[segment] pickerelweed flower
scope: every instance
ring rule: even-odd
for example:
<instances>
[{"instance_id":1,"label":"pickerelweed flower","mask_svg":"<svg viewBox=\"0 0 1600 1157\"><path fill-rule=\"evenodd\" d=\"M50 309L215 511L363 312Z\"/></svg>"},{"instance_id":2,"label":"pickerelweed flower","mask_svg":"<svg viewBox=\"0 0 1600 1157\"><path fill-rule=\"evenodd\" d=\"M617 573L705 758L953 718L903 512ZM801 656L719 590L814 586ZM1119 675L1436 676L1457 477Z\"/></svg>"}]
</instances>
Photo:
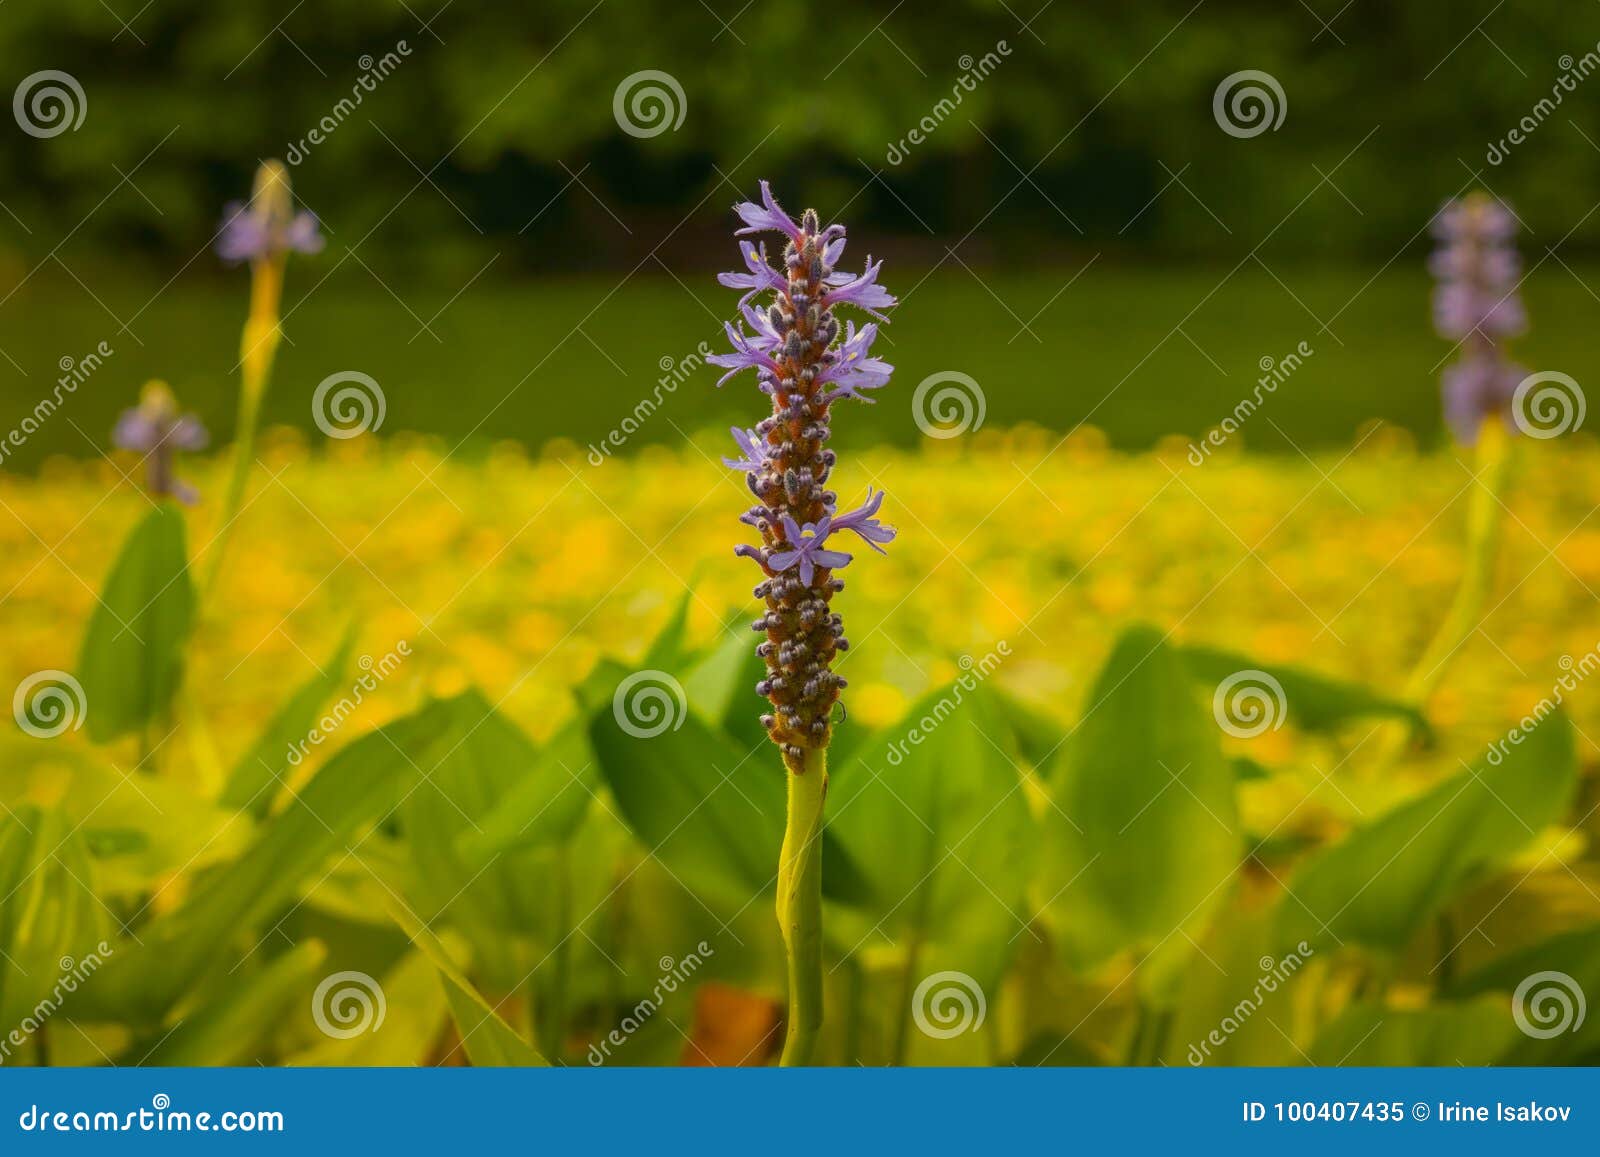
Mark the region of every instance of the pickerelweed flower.
<instances>
[{"instance_id":1,"label":"pickerelweed flower","mask_svg":"<svg viewBox=\"0 0 1600 1157\"><path fill-rule=\"evenodd\" d=\"M839 514L837 494L827 486L836 458L829 448L832 403L842 399L868 400L860 391L885 386L894 367L869 353L879 326L841 326L835 308L847 304L878 316L896 302L876 281L881 262L870 262L860 276L835 271L832 263L844 254L844 227L821 228L816 212L808 210L797 224L780 206L763 180L760 202L735 206L745 225L739 235L768 229L786 236L783 274L765 264L765 250L747 242L740 247L750 272L720 275L723 285L752 290L740 304L745 325L726 325L733 352L713 355L707 360L728 371L717 385L745 370L755 369L759 388L772 398L772 413L752 430L732 430L741 455L723 461L743 474L757 503L742 518L761 532L763 546L736 549L761 564L765 579L754 589L768 609L753 626L767 637L757 650L767 663L767 676L757 688L774 706L763 721L792 773L804 774L806 753L829 745L833 709L845 680L831 669L836 655L848 647L840 617L830 610L831 599L845 584L833 575L852 561L843 532L850 531L878 551L896 532L873 517L884 500L880 491L858 510ZM774 295L765 309L753 309L748 298L767 289Z\"/></svg>"},{"instance_id":2,"label":"pickerelweed flower","mask_svg":"<svg viewBox=\"0 0 1600 1157\"><path fill-rule=\"evenodd\" d=\"M1430 259L1430 270L1438 280L1433 299L1434 323L1441 336L1460 342L1461 358L1443 372L1442 391L1445 418L1459 444L1474 446L1485 418L1499 415L1508 425L1513 394L1528 371L1508 360L1503 343L1526 330L1527 317L1516 289L1521 264L1512 243L1517 220L1503 204L1481 193L1447 204L1435 218L1434 233L1441 243Z\"/></svg>"},{"instance_id":3,"label":"pickerelweed flower","mask_svg":"<svg viewBox=\"0 0 1600 1157\"><path fill-rule=\"evenodd\" d=\"M787 771L787 817L777 876L776 909L788 959L789 1011L781 1065L808 1064L823 1020L821 841L833 712L846 681L833 670L834 661L849 645L830 600L845 584L834 575L852 562L849 533L879 552L896 534L876 517L885 495L870 491L861 507L842 513L828 483L837 458L829 443L832 405L842 399L868 400L862 391L886 385L893 367L870 354L878 325L841 327L835 308L848 305L878 317L896 302L876 281L881 264L868 260L861 276L834 270L845 249L845 229L838 224L822 228L815 210L806 210L798 223L781 208L763 180L760 204L742 203L734 208L744 224L737 236L773 230L786 238L781 272L768 265L765 245L740 243L747 271L720 274L722 285L747 291L739 303L743 323L726 325L732 351L706 359L728 371L717 385L746 370L754 370L760 390L771 398L771 413L752 429L732 428L739 455L723 461L742 475L756 502L740 518L759 532L763 543L738 545L735 554L756 560L764 576L753 592L767 607L753 628L766 636L756 649L767 669L756 690L773 704L761 721L782 754ZM766 291L773 295L763 309L750 301Z\"/></svg>"},{"instance_id":4,"label":"pickerelweed flower","mask_svg":"<svg viewBox=\"0 0 1600 1157\"><path fill-rule=\"evenodd\" d=\"M122 412L113 431L113 442L118 448L143 454L146 465L148 490L156 496L170 496L187 505L192 505L199 499L195 488L175 477L174 468L177 451L201 451L210 440L204 426L191 414L180 414L174 394L163 381L151 381L142 388L139 405Z\"/></svg>"},{"instance_id":5,"label":"pickerelweed flower","mask_svg":"<svg viewBox=\"0 0 1600 1157\"><path fill-rule=\"evenodd\" d=\"M255 457L254 448L262 401L269 387L276 351L281 340L281 300L289 252L311 254L320 251L324 244L316 217L307 211L295 212L288 168L273 159L258 166L250 201L229 203L217 239L217 253L227 263L250 262L250 306L241 335L239 408L235 429L233 465L225 492L221 525L202 589L209 592L221 571Z\"/></svg>"}]
</instances>

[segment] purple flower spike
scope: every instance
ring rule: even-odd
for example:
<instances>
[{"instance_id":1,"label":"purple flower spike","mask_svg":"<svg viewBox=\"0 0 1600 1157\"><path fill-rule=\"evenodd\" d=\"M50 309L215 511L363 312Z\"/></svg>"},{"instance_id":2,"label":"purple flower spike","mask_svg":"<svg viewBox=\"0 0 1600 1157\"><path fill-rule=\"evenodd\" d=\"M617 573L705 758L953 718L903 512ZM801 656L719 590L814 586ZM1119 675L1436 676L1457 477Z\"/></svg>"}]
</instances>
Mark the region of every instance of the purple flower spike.
<instances>
[{"instance_id":1,"label":"purple flower spike","mask_svg":"<svg viewBox=\"0 0 1600 1157\"><path fill-rule=\"evenodd\" d=\"M740 247L748 272L719 274L722 285L748 291L738 304L744 324L725 326L733 352L709 356L708 361L727 370L718 386L743 369L756 369L759 388L771 397L771 416L752 429L731 429L741 456L723 461L743 474L756 503L739 517L761 534L761 547L742 545L735 552L760 564L764 579L754 590L767 608L754 627L766 637L756 650L766 663L767 677L756 688L774 707L762 720L792 773L804 772L808 753L829 745L833 711L845 682L832 668L837 656L849 648L840 616L830 611L831 599L845 584L833 574L852 562L852 554L829 546L833 533L848 529L880 553L896 532L875 518L885 495L870 490L863 506L839 515L835 492L827 487L837 458L829 446L833 403L844 399L869 400L864 392L886 386L894 367L869 353L879 325L840 324L833 307L847 304L878 315L896 302L876 281L882 264L870 261L860 277L833 269L846 247L843 226L821 227L816 212L807 210L797 225L776 203L766 182L761 182L761 204L743 203L735 208L744 225L736 235L774 229L788 238L779 266L769 265L765 248L744 241ZM770 290L771 300L758 309L751 299Z\"/></svg>"},{"instance_id":2,"label":"purple flower spike","mask_svg":"<svg viewBox=\"0 0 1600 1157\"><path fill-rule=\"evenodd\" d=\"M809 587L813 584L816 568L838 569L846 565L852 560L851 554L823 548L830 533L832 518L826 515L818 522L798 525L790 515L784 514L781 519L788 545L785 549L769 552L768 564L773 571L782 572L797 566L802 584Z\"/></svg>"},{"instance_id":3,"label":"purple flower spike","mask_svg":"<svg viewBox=\"0 0 1600 1157\"><path fill-rule=\"evenodd\" d=\"M1502 204L1480 193L1446 205L1434 220L1434 232L1442 245L1429 259L1429 269L1439 281L1433 296L1434 324L1441 336L1458 341L1461 358L1444 372L1441 385L1445 418L1458 442L1467 446L1475 444L1482 421L1498 413L1509 420L1512 397L1525 372L1507 359L1502 343L1526 330L1528 320L1516 288L1521 265L1512 243L1516 227L1516 217Z\"/></svg>"},{"instance_id":4,"label":"purple flower spike","mask_svg":"<svg viewBox=\"0 0 1600 1157\"><path fill-rule=\"evenodd\" d=\"M152 381L145 386L138 406L124 411L119 417L113 432L113 442L116 447L142 454L147 465L147 487L155 496L172 496L188 506L198 501L198 491L174 476L174 465L177 451L199 451L208 444L209 437L203 425L191 414L179 414L175 397L165 383Z\"/></svg>"},{"instance_id":5,"label":"purple flower spike","mask_svg":"<svg viewBox=\"0 0 1600 1157\"><path fill-rule=\"evenodd\" d=\"M288 172L279 162L270 161L263 164L257 174L254 191L249 202L231 202L226 206L216 242L217 252L224 262L234 264L246 261L276 261L291 251L307 254L317 253L325 246L317 218L308 211L294 212Z\"/></svg>"},{"instance_id":6,"label":"purple flower spike","mask_svg":"<svg viewBox=\"0 0 1600 1157\"><path fill-rule=\"evenodd\" d=\"M760 183L761 206L747 201L735 205L735 210L747 227L736 231L736 236L771 230L781 232L797 245L802 244L803 236L801 228L780 207L772 196L768 182L763 179Z\"/></svg>"}]
</instances>

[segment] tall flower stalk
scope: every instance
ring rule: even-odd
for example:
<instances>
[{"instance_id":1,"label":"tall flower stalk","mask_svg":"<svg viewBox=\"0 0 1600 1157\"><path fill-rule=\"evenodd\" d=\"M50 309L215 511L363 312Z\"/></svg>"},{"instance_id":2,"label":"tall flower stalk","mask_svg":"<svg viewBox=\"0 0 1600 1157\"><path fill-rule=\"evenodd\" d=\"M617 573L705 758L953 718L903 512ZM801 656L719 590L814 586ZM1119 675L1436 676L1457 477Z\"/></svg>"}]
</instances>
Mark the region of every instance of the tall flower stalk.
<instances>
[{"instance_id":1,"label":"tall flower stalk","mask_svg":"<svg viewBox=\"0 0 1600 1157\"><path fill-rule=\"evenodd\" d=\"M219 257L231 264L249 261L251 276L250 309L242 332L240 352L241 383L232 467L224 498L220 524L202 592L212 589L220 572L235 521L240 512L253 459L261 406L266 393L281 336L280 321L284 276L289 252L316 253L324 246L317 220L310 212L295 213L288 171L282 163L271 159L258 168L250 201L229 203L216 241Z\"/></svg>"},{"instance_id":2,"label":"tall flower stalk","mask_svg":"<svg viewBox=\"0 0 1600 1157\"><path fill-rule=\"evenodd\" d=\"M1439 335L1457 341L1460 358L1445 370L1441 381L1444 416L1457 442L1474 450L1476 480L1468 511L1466 561L1460 585L1443 622L1407 683L1406 696L1420 703L1438 686L1451 658L1476 628L1492 584L1502 522L1502 497L1510 472L1510 436L1516 428L1512 413L1514 394L1527 372L1508 357L1504 344L1527 329L1526 313L1516 290L1521 263L1513 245L1517 220L1503 204L1479 192L1444 206L1435 221L1435 234L1441 244L1430 258L1430 270L1438 280L1433 299L1434 322Z\"/></svg>"},{"instance_id":3,"label":"tall flower stalk","mask_svg":"<svg viewBox=\"0 0 1600 1157\"><path fill-rule=\"evenodd\" d=\"M739 242L746 271L720 274L721 285L746 291L739 303L742 323L725 325L733 351L707 359L728 371L718 385L744 370L755 370L759 389L771 399L771 413L752 428L731 430L738 454L723 461L743 475L755 502L740 518L762 538L760 547L742 543L734 552L756 561L764 576L753 592L767 607L753 628L766 637L756 648L768 671L756 688L773 706L761 721L780 751L787 774L787 820L777 879L777 914L788 957L789 1011L781 1065L809 1064L823 1019L821 892L821 843L833 712L846 681L832 669L836 657L849 648L840 615L831 611L831 600L845 585L833 575L853 561L840 532L850 532L878 552L896 533L876 518L885 495L870 491L862 505L840 514L837 493L827 486L837 458L828 446L833 403L849 399L870 402L869 392L887 384L893 367L870 353L878 325L838 321L836 309L848 305L880 321L895 301L876 281L881 264L868 260L860 275L835 271L845 246L845 228L837 224L822 228L815 210L806 210L798 224L780 208L763 180L760 203L744 202L734 208L744 224L735 236L774 232L785 238L781 269L770 265L765 244ZM770 294L763 309L750 304Z\"/></svg>"}]
</instances>

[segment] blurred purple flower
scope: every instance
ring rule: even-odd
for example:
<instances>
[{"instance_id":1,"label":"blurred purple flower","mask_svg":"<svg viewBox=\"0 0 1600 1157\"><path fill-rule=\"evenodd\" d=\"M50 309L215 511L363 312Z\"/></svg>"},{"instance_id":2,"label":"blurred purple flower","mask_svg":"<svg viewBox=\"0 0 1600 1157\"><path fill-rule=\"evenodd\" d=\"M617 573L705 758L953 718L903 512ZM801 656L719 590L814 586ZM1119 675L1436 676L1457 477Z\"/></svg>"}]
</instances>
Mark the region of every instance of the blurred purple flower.
<instances>
[{"instance_id":1,"label":"blurred purple flower","mask_svg":"<svg viewBox=\"0 0 1600 1157\"><path fill-rule=\"evenodd\" d=\"M1457 341L1461 358L1444 372L1441 383L1444 415L1457 441L1464 445L1474 445L1483 419L1495 414L1509 415L1512 396L1525 372L1507 359L1502 342L1527 330L1527 316L1516 287L1522 266L1512 243L1517 220L1507 207L1482 193L1445 205L1435 218L1433 230L1441 245L1429 258L1429 270L1438 281L1433 297L1434 325L1441 336Z\"/></svg>"},{"instance_id":2,"label":"blurred purple flower","mask_svg":"<svg viewBox=\"0 0 1600 1157\"><path fill-rule=\"evenodd\" d=\"M119 417L112 435L115 447L143 454L147 470L147 487L156 496L172 496L188 506L198 501L198 492L190 485L176 478L173 470L177 451L199 451L209 443L208 432L193 414L180 414L174 396L163 382L151 382L144 387L138 406L124 411Z\"/></svg>"}]
</instances>

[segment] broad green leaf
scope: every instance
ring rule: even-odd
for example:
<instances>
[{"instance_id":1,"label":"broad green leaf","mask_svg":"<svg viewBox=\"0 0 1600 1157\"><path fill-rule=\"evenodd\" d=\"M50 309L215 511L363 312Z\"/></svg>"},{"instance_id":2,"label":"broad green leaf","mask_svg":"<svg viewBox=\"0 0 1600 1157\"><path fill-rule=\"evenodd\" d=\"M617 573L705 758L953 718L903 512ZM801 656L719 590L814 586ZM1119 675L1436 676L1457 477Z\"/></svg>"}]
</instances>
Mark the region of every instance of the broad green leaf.
<instances>
[{"instance_id":1,"label":"broad green leaf","mask_svg":"<svg viewBox=\"0 0 1600 1157\"><path fill-rule=\"evenodd\" d=\"M94 875L83 840L61 811L23 806L0 818L0 1025L32 1032L28 1026L42 1022L63 1004L75 1004L74 994L103 963L112 950L102 939L106 923L102 904L92 891Z\"/></svg>"},{"instance_id":2,"label":"broad green leaf","mask_svg":"<svg viewBox=\"0 0 1600 1157\"><path fill-rule=\"evenodd\" d=\"M1116 645L1087 700L1078 729L1064 745L1049 776L1053 804L1042 813L1048 832L1041 883L1046 911L1061 934L1069 958L1081 965L1093 963L1122 948L1185 940L1224 895L1240 861L1241 837L1235 802L1233 771L1222 757L1215 720L1196 694L1178 657L1155 630L1141 627L1126 632Z\"/></svg>"},{"instance_id":3,"label":"broad green leaf","mask_svg":"<svg viewBox=\"0 0 1600 1157\"><path fill-rule=\"evenodd\" d=\"M1416 799L1398 807L1307 860L1294 875L1280 904L1280 940L1287 942L1304 938L1315 944L1353 942L1398 953L1472 876L1500 865L1564 814L1576 783L1577 770L1571 726L1559 712L1542 721L1517 745L1506 745L1504 757L1495 765L1485 756Z\"/></svg>"},{"instance_id":4,"label":"broad green leaf","mask_svg":"<svg viewBox=\"0 0 1600 1157\"><path fill-rule=\"evenodd\" d=\"M1586 1063L1600 1046L1600 993L1600 924L1570 931L1507 954L1446 986L1444 994L1455 1000L1493 992L1500 994L1499 1006L1502 1020L1516 1025L1512 1009L1518 1009L1530 1030L1513 1033L1506 1048L1495 1058L1493 1063L1519 1065L1556 1065Z\"/></svg>"},{"instance_id":5,"label":"broad green leaf","mask_svg":"<svg viewBox=\"0 0 1600 1157\"><path fill-rule=\"evenodd\" d=\"M692 589L686 589L669 618L652 642L641 662L641 667L670 670L681 670L688 659L687 640L688 613L693 600Z\"/></svg>"},{"instance_id":6,"label":"broad green leaf","mask_svg":"<svg viewBox=\"0 0 1600 1157\"><path fill-rule=\"evenodd\" d=\"M725 732L746 748L753 747L768 739L759 719L770 707L755 691L755 686L766 676L765 662L756 653L756 641L747 629L727 632L719 645L684 675L682 682L690 709L715 728Z\"/></svg>"},{"instance_id":7,"label":"broad green leaf","mask_svg":"<svg viewBox=\"0 0 1600 1157\"><path fill-rule=\"evenodd\" d=\"M196 593L188 570L184 516L174 503L162 503L135 528L114 564L94 609L82 647L78 669L86 703L86 728L92 741L106 742L140 729L167 709L182 677L183 651L193 624Z\"/></svg>"},{"instance_id":8,"label":"broad green leaf","mask_svg":"<svg viewBox=\"0 0 1600 1157\"><path fill-rule=\"evenodd\" d=\"M515 986L532 964L519 958L517 937L554 945L572 934L573 926L552 927L561 914L551 902L550 870L537 848L556 846L573 832L591 803L595 775L581 744L545 759L521 731L474 690L424 709L436 737L434 759L401 810L401 825L414 863L414 905L429 923L443 918L467 932L486 982ZM461 852L463 840L484 838L483 824L510 795L529 822L549 834L543 844L470 862Z\"/></svg>"},{"instance_id":9,"label":"broad green leaf","mask_svg":"<svg viewBox=\"0 0 1600 1157\"><path fill-rule=\"evenodd\" d=\"M436 967L454 1020L461 1037L461 1047L473 1065L481 1067L545 1067L549 1062L515 1031L483 997L454 962L439 939L412 913L399 904L392 902L388 905L391 916L417 947Z\"/></svg>"},{"instance_id":10,"label":"broad green leaf","mask_svg":"<svg viewBox=\"0 0 1600 1157\"><path fill-rule=\"evenodd\" d=\"M1031 704L1005 691L997 690L994 695L995 703L1008 728L1021 755L1030 766L1038 768L1047 763L1062 743L1068 728Z\"/></svg>"},{"instance_id":11,"label":"broad green leaf","mask_svg":"<svg viewBox=\"0 0 1600 1157\"><path fill-rule=\"evenodd\" d=\"M398 963L378 979L385 998L385 1015L381 1024L373 1023L367 1030L345 1037L330 1037L320 1031L314 1034L314 1044L283 1059L284 1066L325 1067L406 1067L424 1064L449 1011L435 966L424 953L408 950Z\"/></svg>"},{"instance_id":12,"label":"broad green leaf","mask_svg":"<svg viewBox=\"0 0 1600 1157\"><path fill-rule=\"evenodd\" d=\"M299 761L292 754L317 724L322 705L345 684L356 636L353 625L341 639L334 653L319 672L300 686L272 717L256 741L240 758L232 769L219 800L223 806L245 811L258 818L267 814L292 766Z\"/></svg>"},{"instance_id":13,"label":"broad green leaf","mask_svg":"<svg viewBox=\"0 0 1600 1157\"><path fill-rule=\"evenodd\" d=\"M1036 840L1007 726L990 688L957 684L932 692L912 708L905 721L865 741L831 777L828 802L829 827L867 879L873 903L854 919L843 913L834 938L845 948L880 945L890 938L915 951L918 974L956 969L990 992L996 991L1006 962L1030 915L1025 897Z\"/></svg>"},{"instance_id":14,"label":"broad green leaf","mask_svg":"<svg viewBox=\"0 0 1600 1157\"><path fill-rule=\"evenodd\" d=\"M1493 1064L1518 1034L1503 1000L1487 998L1460 1004L1445 1004L1419 1009L1398 1009L1367 1003L1351 1006L1323 1029L1310 1050L1310 1064L1341 1067L1478 1066Z\"/></svg>"},{"instance_id":15,"label":"broad green leaf","mask_svg":"<svg viewBox=\"0 0 1600 1157\"><path fill-rule=\"evenodd\" d=\"M515 761L522 774L511 778L486 813L476 819L477 826L462 832L457 842L462 861L474 871L506 852L552 846L571 838L583 820L599 778L582 720L575 720L562 727L543 748L534 749L525 738L507 746L527 747Z\"/></svg>"},{"instance_id":16,"label":"broad green leaf","mask_svg":"<svg viewBox=\"0 0 1600 1157\"><path fill-rule=\"evenodd\" d=\"M152 922L140 935L141 944L125 946L84 997L104 1017L150 1023L157 1022L209 967L231 968L253 948L247 938L242 949L234 937L259 935L258 924L293 898L304 879L323 867L331 854L346 852L358 829L385 815L436 759L437 723L425 711L369 733L339 752L282 809L262 824L256 839L244 853L206 878L181 908Z\"/></svg>"},{"instance_id":17,"label":"broad green leaf","mask_svg":"<svg viewBox=\"0 0 1600 1157\"><path fill-rule=\"evenodd\" d=\"M278 1030L283 1017L304 994L306 983L321 967L327 956L322 944L306 940L259 968L228 979L221 993L201 1007L184 1014L172 1031L161 1034L153 1043L137 1043L119 1063L143 1066L221 1066L253 1063L261 1058L261 1048Z\"/></svg>"},{"instance_id":18,"label":"broad green leaf","mask_svg":"<svg viewBox=\"0 0 1600 1157\"><path fill-rule=\"evenodd\" d=\"M631 722L626 697L612 692L592 712L588 734L601 771L634 835L690 887L740 909L757 895L773 890L785 822L787 773L775 748L766 740L749 749L712 728L691 711L672 708L659 724L642 727ZM847 902L862 898L862 879L838 841L825 831L823 855L824 892Z\"/></svg>"},{"instance_id":19,"label":"broad green leaf","mask_svg":"<svg viewBox=\"0 0 1600 1157\"><path fill-rule=\"evenodd\" d=\"M1384 695L1361 684L1340 680L1298 667L1259 663L1246 655L1193 644L1178 649L1185 666L1196 682L1213 691L1226 679L1242 671L1262 671L1276 681L1282 692L1284 719L1295 726L1309 731L1328 731L1356 718L1387 717L1402 719L1418 732L1426 733L1430 726L1417 706Z\"/></svg>"},{"instance_id":20,"label":"broad green leaf","mask_svg":"<svg viewBox=\"0 0 1600 1157\"><path fill-rule=\"evenodd\" d=\"M121 770L107 758L107 750L60 743L0 742L0 799L15 809L18 801L55 802L80 833L96 868L95 888L103 898L143 896L162 886L164 877L179 870L194 873L233 856L249 840L253 826L247 817L222 809L174 780Z\"/></svg>"}]
</instances>

